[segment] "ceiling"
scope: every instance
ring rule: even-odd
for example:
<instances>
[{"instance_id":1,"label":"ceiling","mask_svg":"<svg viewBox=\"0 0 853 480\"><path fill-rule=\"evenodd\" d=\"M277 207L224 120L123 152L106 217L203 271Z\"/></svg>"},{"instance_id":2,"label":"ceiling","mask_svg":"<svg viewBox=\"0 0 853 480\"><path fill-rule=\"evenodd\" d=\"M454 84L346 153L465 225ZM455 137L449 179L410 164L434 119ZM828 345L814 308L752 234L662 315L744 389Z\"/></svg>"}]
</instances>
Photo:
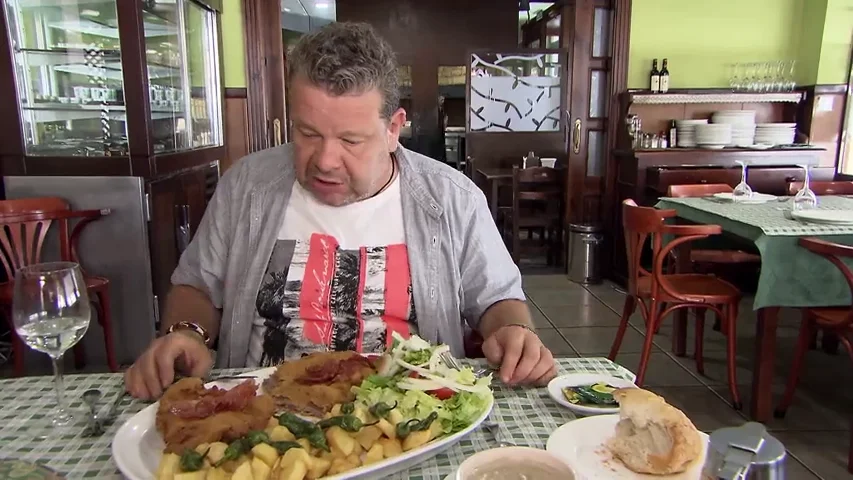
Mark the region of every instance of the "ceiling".
<instances>
[{"instance_id":1,"label":"ceiling","mask_svg":"<svg viewBox=\"0 0 853 480\"><path fill-rule=\"evenodd\" d=\"M282 13L304 16L332 21L336 20L336 7L335 0L281 0L281 9Z\"/></svg>"}]
</instances>

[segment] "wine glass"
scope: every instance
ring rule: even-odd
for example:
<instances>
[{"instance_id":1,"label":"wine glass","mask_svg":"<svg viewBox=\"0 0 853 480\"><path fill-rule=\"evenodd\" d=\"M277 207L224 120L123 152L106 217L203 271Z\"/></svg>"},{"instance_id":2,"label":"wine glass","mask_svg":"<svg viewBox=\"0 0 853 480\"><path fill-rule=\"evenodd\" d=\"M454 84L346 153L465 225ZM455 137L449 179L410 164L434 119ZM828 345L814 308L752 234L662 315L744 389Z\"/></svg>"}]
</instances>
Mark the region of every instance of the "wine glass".
<instances>
[{"instance_id":1,"label":"wine glass","mask_svg":"<svg viewBox=\"0 0 853 480\"><path fill-rule=\"evenodd\" d=\"M802 165L800 166L804 171L804 181L803 188L797 192L792 201L792 210L795 211L811 209L817 208L818 201L816 195L810 188L809 169L807 165Z\"/></svg>"},{"instance_id":2,"label":"wine glass","mask_svg":"<svg viewBox=\"0 0 853 480\"><path fill-rule=\"evenodd\" d=\"M30 265L19 269L15 274L13 301L13 319L16 332L24 343L35 350L47 354L52 360L55 379L57 406L51 422L56 427L67 426L73 422L73 416L66 408L64 400L64 391L61 367L61 360L64 353L80 341L88 329L91 313L88 295L84 278L78 264L70 262L56 262Z\"/></svg>"},{"instance_id":3,"label":"wine glass","mask_svg":"<svg viewBox=\"0 0 853 480\"><path fill-rule=\"evenodd\" d=\"M745 162L741 161L737 161L735 162L741 165L742 175L741 181L734 189L732 194L734 202L737 202L750 199L753 195L753 191L747 182L747 166Z\"/></svg>"}]
</instances>

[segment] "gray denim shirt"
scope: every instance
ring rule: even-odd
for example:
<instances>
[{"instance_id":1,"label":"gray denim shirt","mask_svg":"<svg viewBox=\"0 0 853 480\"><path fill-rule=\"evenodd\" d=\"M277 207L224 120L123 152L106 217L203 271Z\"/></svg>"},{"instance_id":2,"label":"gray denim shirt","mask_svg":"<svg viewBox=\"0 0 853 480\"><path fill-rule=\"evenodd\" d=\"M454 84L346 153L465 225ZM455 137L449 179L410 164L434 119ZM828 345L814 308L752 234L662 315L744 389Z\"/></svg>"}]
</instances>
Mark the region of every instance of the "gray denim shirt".
<instances>
[{"instance_id":1,"label":"gray denim shirt","mask_svg":"<svg viewBox=\"0 0 853 480\"><path fill-rule=\"evenodd\" d=\"M463 356L464 317L470 328L476 328L483 313L493 304L504 299L524 300L520 273L504 245L480 189L464 175L442 163L398 146L397 155L401 184L404 227L420 335L429 341L449 344L454 355ZM193 240L183 253L171 280L174 285L189 285L207 293L214 306L222 311L217 367L240 367L245 365L256 308L256 296L283 220L295 178L292 145L284 145L246 156L230 168L221 179Z\"/></svg>"}]
</instances>

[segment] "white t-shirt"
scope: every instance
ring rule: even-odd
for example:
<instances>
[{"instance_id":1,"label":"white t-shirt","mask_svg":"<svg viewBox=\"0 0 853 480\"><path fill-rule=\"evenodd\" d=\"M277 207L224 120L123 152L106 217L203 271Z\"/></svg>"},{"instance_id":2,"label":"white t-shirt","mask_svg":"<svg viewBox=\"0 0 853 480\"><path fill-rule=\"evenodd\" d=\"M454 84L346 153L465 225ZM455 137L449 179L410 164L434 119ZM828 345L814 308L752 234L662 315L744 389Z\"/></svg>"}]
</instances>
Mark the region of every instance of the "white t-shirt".
<instances>
[{"instance_id":1,"label":"white t-shirt","mask_svg":"<svg viewBox=\"0 0 853 480\"><path fill-rule=\"evenodd\" d=\"M247 362L248 366L271 366L315 351L342 350L381 352L390 344L394 330L407 337L415 329L416 319L403 223L399 175L386 189L374 197L340 207L329 206L319 202L297 182L293 188L283 223L258 292L255 317Z\"/></svg>"}]
</instances>

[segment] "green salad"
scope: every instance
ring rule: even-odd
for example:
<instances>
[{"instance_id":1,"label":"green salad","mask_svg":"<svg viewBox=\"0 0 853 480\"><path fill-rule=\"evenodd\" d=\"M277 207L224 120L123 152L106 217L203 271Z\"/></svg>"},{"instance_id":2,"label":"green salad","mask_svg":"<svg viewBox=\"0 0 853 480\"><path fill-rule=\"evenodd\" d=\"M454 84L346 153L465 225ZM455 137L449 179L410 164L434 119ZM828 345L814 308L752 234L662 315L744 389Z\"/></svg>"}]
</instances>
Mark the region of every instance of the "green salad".
<instances>
[{"instance_id":1,"label":"green salad","mask_svg":"<svg viewBox=\"0 0 853 480\"><path fill-rule=\"evenodd\" d=\"M396 409L405 419L424 419L433 416L445 434L455 433L471 425L487 408L492 397L490 386L491 374L477 379L472 368L453 369L442 360L442 354L450 350L446 345L433 346L418 336L405 339L395 332L392 346L379 362L378 373L367 378L357 387L353 387L357 402L368 409L380 407Z\"/></svg>"}]
</instances>

